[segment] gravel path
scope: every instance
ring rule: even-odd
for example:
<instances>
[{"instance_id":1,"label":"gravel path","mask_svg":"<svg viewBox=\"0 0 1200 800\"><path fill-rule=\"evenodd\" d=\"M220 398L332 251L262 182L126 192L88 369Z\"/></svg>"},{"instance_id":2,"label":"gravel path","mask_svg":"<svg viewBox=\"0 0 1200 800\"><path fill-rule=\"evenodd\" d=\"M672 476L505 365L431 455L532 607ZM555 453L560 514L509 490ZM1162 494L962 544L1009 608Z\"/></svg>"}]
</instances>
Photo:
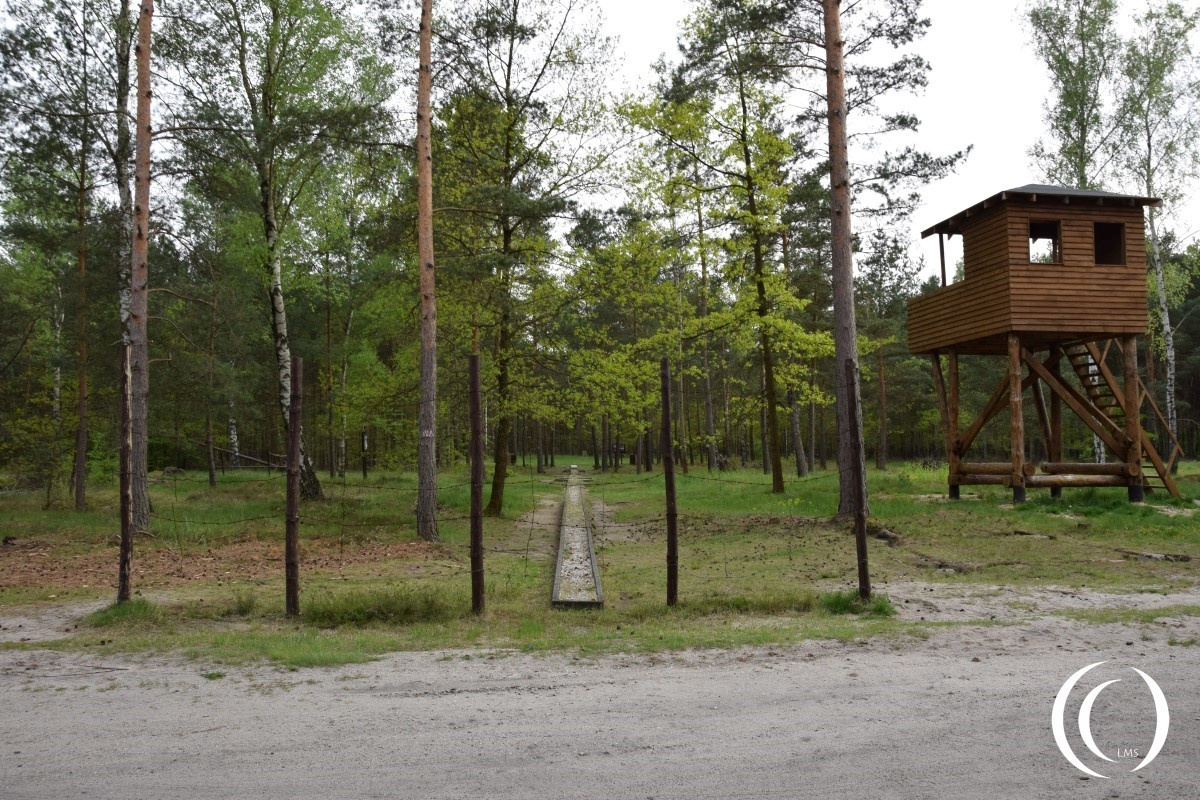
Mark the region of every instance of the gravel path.
<instances>
[{"instance_id":1,"label":"gravel path","mask_svg":"<svg viewBox=\"0 0 1200 800\"><path fill-rule=\"evenodd\" d=\"M0 651L0 798L618 798L1101 798L1130 797L1172 800L1195 796L1200 774L1200 648L1177 644L1200 636L1200 618L1186 617L1153 625L1087 625L1052 616L1024 618L1007 625L955 625L934 629L929 638L859 643L813 642L787 648L590 659L495 652L395 654L372 664L294 672L265 667L228 669L224 677L204 678L213 667L176 658L97 658L78 653ZM1133 759L1110 764L1091 758L1073 725L1085 686L1077 687L1066 721L1077 753L1112 780L1084 779L1056 750L1049 727L1052 699L1065 679L1081 667L1105 659L1094 681L1125 677L1097 699L1091 723L1099 748L1111 755L1128 746L1145 753L1153 733L1153 705L1145 687L1128 668L1139 667L1158 680L1171 706L1171 732L1161 756L1142 773L1129 773Z\"/></svg>"}]
</instances>

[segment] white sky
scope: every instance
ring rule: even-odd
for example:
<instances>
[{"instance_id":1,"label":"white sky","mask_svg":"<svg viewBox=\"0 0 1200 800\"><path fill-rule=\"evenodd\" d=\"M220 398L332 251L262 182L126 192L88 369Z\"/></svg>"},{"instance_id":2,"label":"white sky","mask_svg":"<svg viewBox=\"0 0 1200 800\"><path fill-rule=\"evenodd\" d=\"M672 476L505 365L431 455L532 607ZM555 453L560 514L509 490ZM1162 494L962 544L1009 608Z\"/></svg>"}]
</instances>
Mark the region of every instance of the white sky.
<instances>
[{"instance_id":1,"label":"white sky","mask_svg":"<svg viewBox=\"0 0 1200 800\"><path fill-rule=\"evenodd\" d=\"M914 47L931 65L926 93L902 104L922 120L918 146L937 155L975 146L965 163L951 176L924 187L922 205L912 216L911 243L926 260L926 276L938 271L937 237L920 241L920 231L997 192L1041 180L1027 152L1043 132L1043 102L1050 84L1044 69L1035 56L1022 22L1025 3L1013 0L924 0L921 11L933 22L926 35ZM686 0L600 0L610 32L620 37L626 82L644 86L650 75L649 65L664 51L673 56L679 24L691 6ZM1167 220L1183 236L1200 227L1200 191L1187 192L1196 199ZM946 246L949 270L961 254L961 239L955 236Z\"/></svg>"}]
</instances>

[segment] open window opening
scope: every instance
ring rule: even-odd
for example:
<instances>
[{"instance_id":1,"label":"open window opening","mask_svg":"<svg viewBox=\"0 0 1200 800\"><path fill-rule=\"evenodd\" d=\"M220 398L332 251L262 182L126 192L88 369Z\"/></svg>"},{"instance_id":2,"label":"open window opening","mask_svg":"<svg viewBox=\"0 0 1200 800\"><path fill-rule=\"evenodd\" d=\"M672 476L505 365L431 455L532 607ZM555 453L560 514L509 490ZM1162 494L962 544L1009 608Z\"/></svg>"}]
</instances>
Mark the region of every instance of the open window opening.
<instances>
[{"instance_id":1,"label":"open window opening","mask_svg":"<svg viewBox=\"0 0 1200 800\"><path fill-rule=\"evenodd\" d=\"M1061 223L1056 220L1031 220L1029 224L1029 263L1062 263L1061 244Z\"/></svg>"},{"instance_id":2,"label":"open window opening","mask_svg":"<svg viewBox=\"0 0 1200 800\"><path fill-rule=\"evenodd\" d=\"M1115 223L1095 222L1094 227L1094 237L1095 263L1099 265L1122 265L1126 264L1125 251L1125 227L1123 223Z\"/></svg>"}]
</instances>

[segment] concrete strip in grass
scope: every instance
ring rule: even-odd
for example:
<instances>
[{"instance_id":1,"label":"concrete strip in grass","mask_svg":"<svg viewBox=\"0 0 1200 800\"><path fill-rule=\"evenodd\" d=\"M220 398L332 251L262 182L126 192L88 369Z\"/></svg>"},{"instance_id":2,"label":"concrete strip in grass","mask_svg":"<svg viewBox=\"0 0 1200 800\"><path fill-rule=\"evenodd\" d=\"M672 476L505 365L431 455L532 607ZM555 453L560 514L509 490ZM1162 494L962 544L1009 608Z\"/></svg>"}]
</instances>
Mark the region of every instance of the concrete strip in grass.
<instances>
[{"instance_id":1,"label":"concrete strip in grass","mask_svg":"<svg viewBox=\"0 0 1200 800\"><path fill-rule=\"evenodd\" d=\"M564 496L559 534L555 576L551 601L554 607L592 608L603 607L604 602L603 592L596 562L587 502L587 492L576 467L572 466Z\"/></svg>"}]
</instances>

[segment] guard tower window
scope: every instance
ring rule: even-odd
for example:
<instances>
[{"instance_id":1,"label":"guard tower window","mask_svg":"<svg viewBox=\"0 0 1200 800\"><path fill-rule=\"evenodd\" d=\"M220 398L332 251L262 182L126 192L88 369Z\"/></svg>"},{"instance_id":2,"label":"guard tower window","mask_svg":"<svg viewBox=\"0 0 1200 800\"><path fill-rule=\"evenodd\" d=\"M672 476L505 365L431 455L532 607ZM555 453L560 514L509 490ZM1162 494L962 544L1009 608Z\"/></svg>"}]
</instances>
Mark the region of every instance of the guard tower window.
<instances>
[{"instance_id":1,"label":"guard tower window","mask_svg":"<svg viewBox=\"0 0 1200 800\"><path fill-rule=\"evenodd\" d=\"M1126 264L1125 251L1125 227L1123 223L1111 223L1095 222L1094 227L1094 237L1095 263L1099 265L1122 265Z\"/></svg>"},{"instance_id":2,"label":"guard tower window","mask_svg":"<svg viewBox=\"0 0 1200 800\"><path fill-rule=\"evenodd\" d=\"M1061 242L1061 223L1056 220L1031 220L1029 224L1029 263L1062 263Z\"/></svg>"}]
</instances>

